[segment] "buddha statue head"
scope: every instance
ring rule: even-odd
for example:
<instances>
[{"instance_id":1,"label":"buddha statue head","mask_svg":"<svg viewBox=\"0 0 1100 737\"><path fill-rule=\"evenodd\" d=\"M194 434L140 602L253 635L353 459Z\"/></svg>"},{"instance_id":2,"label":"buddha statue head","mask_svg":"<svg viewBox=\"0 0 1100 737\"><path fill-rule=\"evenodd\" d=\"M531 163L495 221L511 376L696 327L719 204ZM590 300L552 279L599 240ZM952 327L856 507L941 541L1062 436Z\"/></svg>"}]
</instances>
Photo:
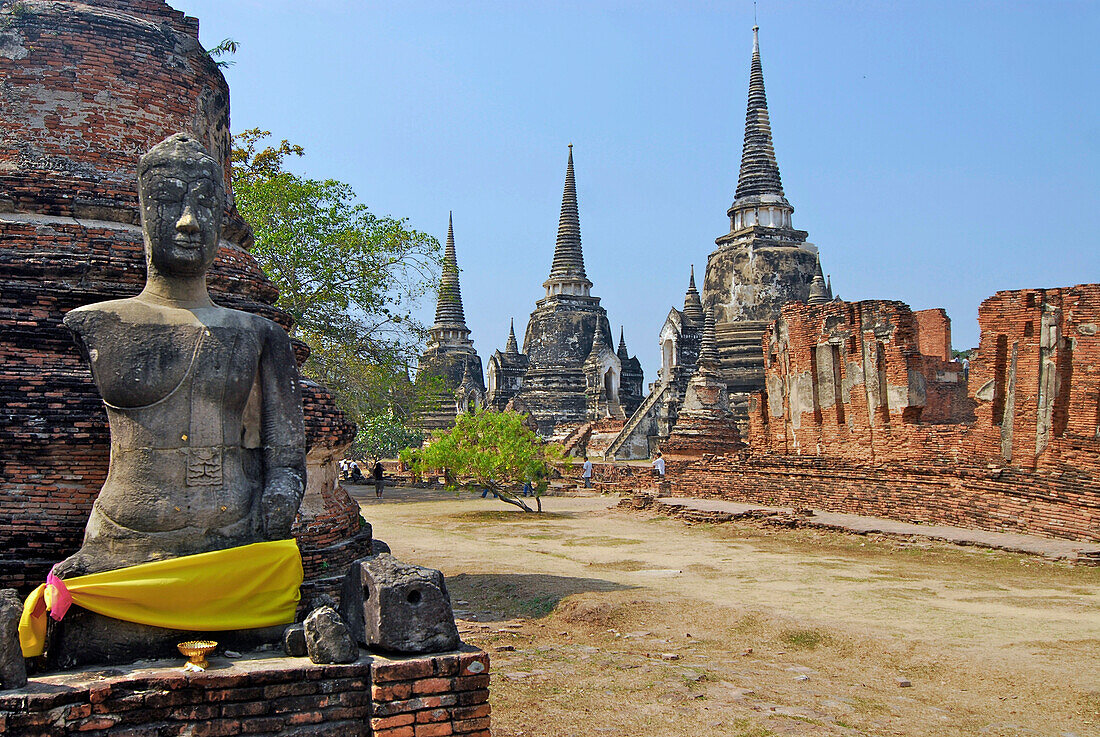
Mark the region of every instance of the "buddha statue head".
<instances>
[{"instance_id":1,"label":"buddha statue head","mask_svg":"<svg viewBox=\"0 0 1100 737\"><path fill-rule=\"evenodd\" d=\"M150 275L169 277L199 277L204 275L214 261L217 252L225 200L225 189L222 169L218 163L195 138L184 134L174 134L150 149L140 160L138 169L140 209L144 233L147 263Z\"/></svg>"}]
</instances>

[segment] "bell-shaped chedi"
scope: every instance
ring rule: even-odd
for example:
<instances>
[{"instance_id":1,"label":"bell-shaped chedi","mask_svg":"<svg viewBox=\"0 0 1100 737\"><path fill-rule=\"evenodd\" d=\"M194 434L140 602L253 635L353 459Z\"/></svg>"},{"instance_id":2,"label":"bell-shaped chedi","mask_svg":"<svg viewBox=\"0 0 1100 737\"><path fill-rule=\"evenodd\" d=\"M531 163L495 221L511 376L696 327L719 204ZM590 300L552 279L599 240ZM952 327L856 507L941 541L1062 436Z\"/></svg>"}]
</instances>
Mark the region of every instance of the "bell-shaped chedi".
<instances>
[{"instance_id":1,"label":"bell-shaped chedi","mask_svg":"<svg viewBox=\"0 0 1100 737\"><path fill-rule=\"evenodd\" d=\"M749 395L763 387L764 373L761 339L766 326L777 317L784 303L807 300L817 261L815 249L806 242L807 233L792 227L793 208L785 197L773 143L760 54L758 28L754 27L752 55L741 164L734 200L728 210L730 231L716 239L716 248L708 257L702 301L707 310L715 310L716 344L720 359L719 372L728 387L733 410L741 423L746 422Z\"/></svg>"},{"instance_id":2,"label":"bell-shaped chedi","mask_svg":"<svg viewBox=\"0 0 1100 737\"><path fill-rule=\"evenodd\" d=\"M85 304L136 295L146 280L145 259L138 214L137 167L140 155L173 133L192 135L218 160L226 182L225 227L207 283L215 303L267 317L290 329L289 317L273 306L278 292L249 254L251 231L237 214L229 184L229 91L223 75L198 42L198 23L160 0L0 1L0 234L0 397L5 407L0 423L0 586L24 587L41 581L51 565L78 549L92 504L107 475L109 448L106 412L62 319L65 312ZM322 386L302 382L307 442L307 489L294 529L302 549L306 572L305 599L321 577L336 574L370 547L370 529L359 524L358 507L338 484L334 461L352 439L354 430ZM309 354L300 342L294 346L299 362Z\"/></svg>"},{"instance_id":3,"label":"bell-shaped chedi","mask_svg":"<svg viewBox=\"0 0 1100 737\"><path fill-rule=\"evenodd\" d=\"M530 316L523 345L522 361L527 362L520 379L512 371L519 363L510 351L494 353L489 366L489 402L494 406L520 408L534 419L542 436L551 436L557 427L610 417L625 421L623 398L633 401L643 391L640 370L623 377L621 362L615 350L606 311L600 304L600 298L591 295L592 283L585 274L572 147L570 143L556 242L549 277L543 284L545 293Z\"/></svg>"}]
</instances>

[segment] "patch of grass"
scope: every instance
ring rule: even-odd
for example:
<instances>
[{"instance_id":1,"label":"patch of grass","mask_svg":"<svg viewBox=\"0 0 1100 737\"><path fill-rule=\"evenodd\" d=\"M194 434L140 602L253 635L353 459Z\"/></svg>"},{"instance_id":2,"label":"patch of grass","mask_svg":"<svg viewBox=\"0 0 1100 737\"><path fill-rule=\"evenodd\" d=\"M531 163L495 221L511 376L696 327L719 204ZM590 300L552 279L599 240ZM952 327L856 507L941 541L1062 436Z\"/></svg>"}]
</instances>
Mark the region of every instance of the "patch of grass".
<instances>
[{"instance_id":1,"label":"patch of grass","mask_svg":"<svg viewBox=\"0 0 1100 737\"><path fill-rule=\"evenodd\" d=\"M640 544L644 541L636 539L620 538L605 536L589 536L568 540L562 544L569 546L619 546Z\"/></svg>"},{"instance_id":2,"label":"patch of grass","mask_svg":"<svg viewBox=\"0 0 1100 737\"><path fill-rule=\"evenodd\" d=\"M650 565L643 561L632 559L624 559L626 560L613 561L605 563L589 563L586 565L602 568L627 572L634 572L646 569Z\"/></svg>"},{"instance_id":3,"label":"patch of grass","mask_svg":"<svg viewBox=\"0 0 1100 737\"><path fill-rule=\"evenodd\" d=\"M752 724L751 720L744 718L738 718L733 721L732 726L740 731L733 737L767 737L776 733L766 727Z\"/></svg>"},{"instance_id":4,"label":"patch of grass","mask_svg":"<svg viewBox=\"0 0 1100 737\"><path fill-rule=\"evenodd\" d=\"M570 515L563 513L548 512L536 513L528 513L518 509L514 511L509 510L475 511L446 515L450 519L462 522L507 522L540 523L555 519L568 519Z\"/></svg>"},{"instance_id":5,"label":"patch of grass","mask_svg":"<svg viewBox=\"0 0 1100 737\"><path fill-rule=\"evenodd\" d=\"M801 650L813 650L828 641L828 636L820 631L812 629L788 629L780 633L780 639L790 648Z\"/></svg>"},{"instance_id":6,"label":"patch of grass","mask_svg":"<svg viewBox=\"0 0 1100 737\"><path fill-rule=\"evenodd\" d=\"M864 714L879 714L887 711L887 707L874 699L856 696L853 696L851 700L853 708L859 713Z\"/></svg>"},{"instance_id":7,"label":"patch of grass","mask_svg":"<svg viewBox=\"0 0 1100 737\"><path fill-rule=\"evenodd\" d=\"M523 600L518 603L517 608L520 614L532 618L541 618L549 615L555 608L559 600L556 596L540 596L530 599Z\"/></svg>"}]
</instances>

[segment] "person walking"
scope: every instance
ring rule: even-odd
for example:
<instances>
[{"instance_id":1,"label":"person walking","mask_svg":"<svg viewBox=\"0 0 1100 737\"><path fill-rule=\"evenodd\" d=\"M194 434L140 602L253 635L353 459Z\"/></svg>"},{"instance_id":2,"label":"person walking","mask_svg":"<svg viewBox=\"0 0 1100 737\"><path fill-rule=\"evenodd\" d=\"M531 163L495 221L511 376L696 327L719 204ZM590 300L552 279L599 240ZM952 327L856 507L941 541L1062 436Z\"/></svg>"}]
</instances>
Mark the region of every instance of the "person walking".
<instances>
[{"instance_id":1,"label":"person walking","mask_svg":"<svg viewBox=\"0 0 1100 737\"><path fill-rule=\"evenodd\" d=\"M375 462L372 473L373 482L375 487L376 494L376 498L382 498L384 489L384 468L379 460Z\"/></svg>"},{"instance_id":2,"label":"person walking","mask_svg":"<svg viewBox=\"0 0 1100 737\"><path fill-rule=\"evenodd\" d=\"M591 488L591 479L593 466L587 455L584 456L583 472L582 474L584 482L584 488Z\"/></svg>"}]
</instances>

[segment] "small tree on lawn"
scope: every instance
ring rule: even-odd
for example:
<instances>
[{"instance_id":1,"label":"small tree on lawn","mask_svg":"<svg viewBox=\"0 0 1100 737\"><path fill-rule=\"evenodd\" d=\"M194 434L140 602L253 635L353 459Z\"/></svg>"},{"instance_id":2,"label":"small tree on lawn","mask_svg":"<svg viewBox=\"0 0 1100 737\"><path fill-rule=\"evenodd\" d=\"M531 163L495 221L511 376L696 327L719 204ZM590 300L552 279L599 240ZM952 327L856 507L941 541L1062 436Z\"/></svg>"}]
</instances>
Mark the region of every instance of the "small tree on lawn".
<instances>
[{"instance_id":1,"label":"small tree on lawn","mask_svg":"<svg viewBox=\"0 0 1100 737\"><path fill-rule=\"evenodd\" d=\"M503 502L516 506L527 512L535 512L514 489L517 485L530 481L538 513L542 511L541 496L546 490L553 462L562 458L559 448L544 442L524 424L524 416L516 412L483 410L459 415L453 428L432 441L425 449L402 452L402 459L418 474L426 476L442 470L448 488L474 490L489 489Z\"/></svg>"}]
</instances>

